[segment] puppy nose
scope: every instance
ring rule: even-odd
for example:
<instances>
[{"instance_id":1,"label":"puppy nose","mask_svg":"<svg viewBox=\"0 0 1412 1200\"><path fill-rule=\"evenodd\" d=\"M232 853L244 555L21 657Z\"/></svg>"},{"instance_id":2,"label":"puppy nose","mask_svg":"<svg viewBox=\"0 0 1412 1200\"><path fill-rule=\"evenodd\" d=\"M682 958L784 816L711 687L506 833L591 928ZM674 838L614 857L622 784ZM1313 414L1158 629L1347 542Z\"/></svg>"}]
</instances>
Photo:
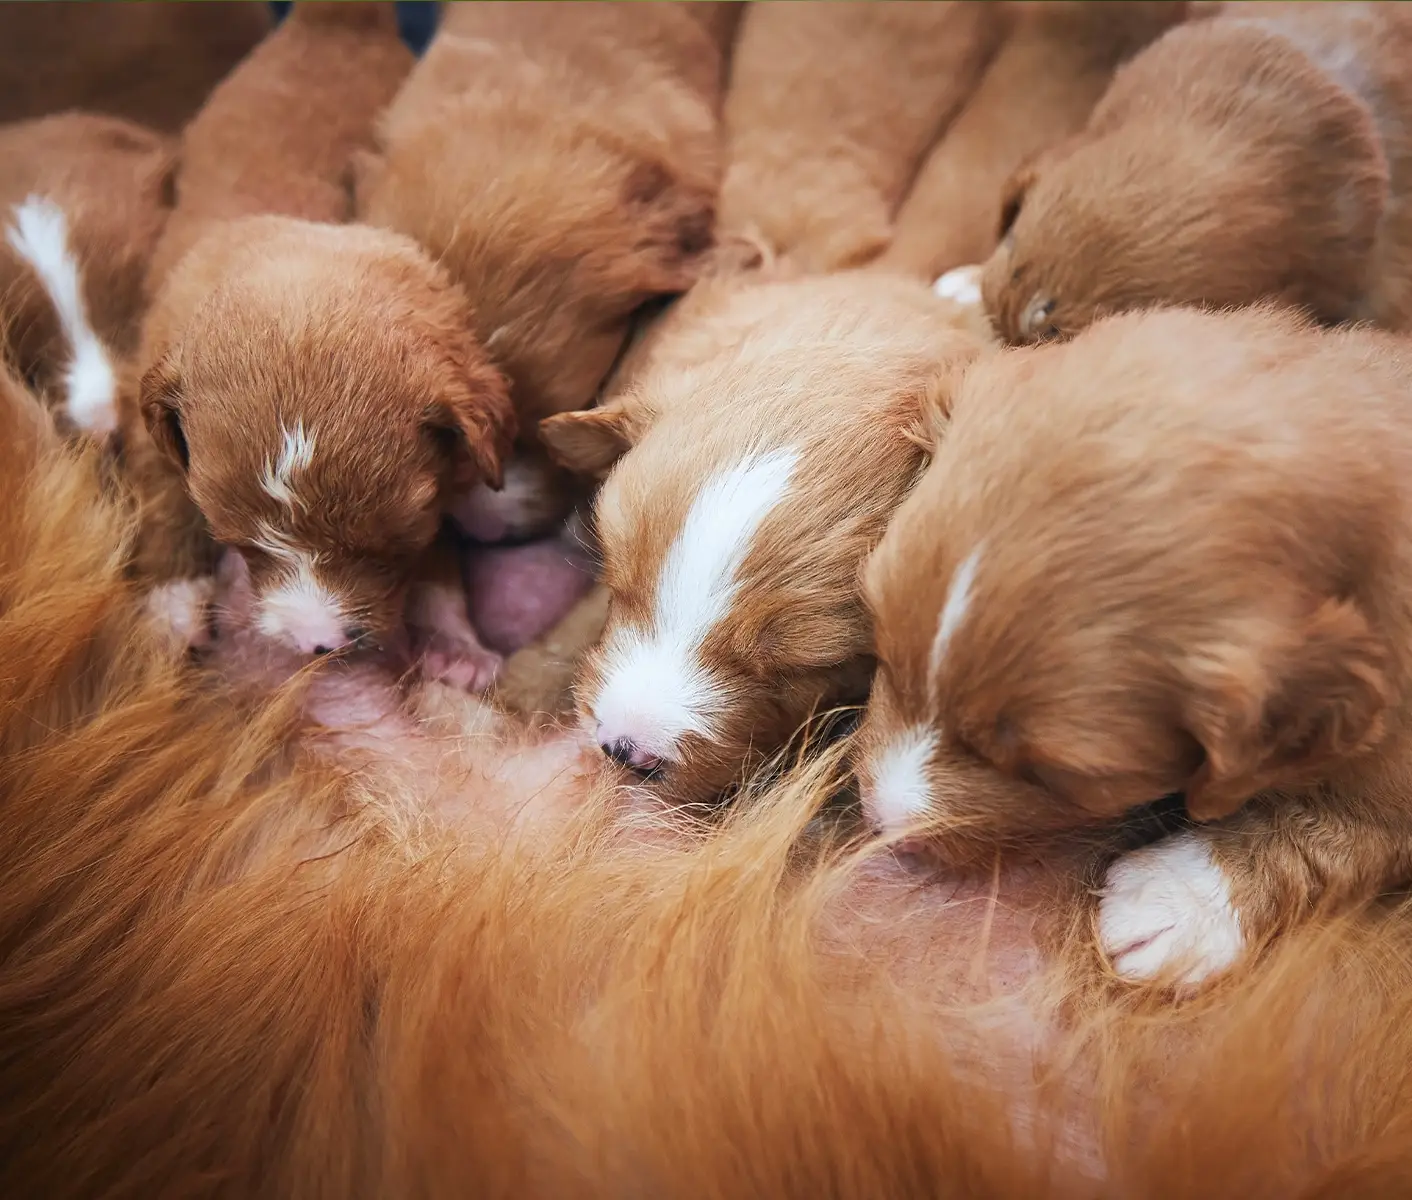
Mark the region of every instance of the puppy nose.
<instances>
[{"instance_id":1,"label":"puppy nose","mask_svg":"<svg viewBox=\"0 0 1412 1200\"><path fill-rule=\"evenodd\" d=\"M327 656L333 652L334 647L319 644L313 647L313 654L320 657Z\"/></svg>"},{"instance_id":2,"label":"puppy nose","mask_svg":"<svg viewBox=\"0 0 1412 1200\"><path fill-rule=\"evenodd\" d=\"M609 739L604 736L600 727L598 738L601 751L613 761L645 778L649 778L661 769L662 763L660 759L643 750L628 738Z\"/></svg>"},{"instance_id":3,"label":"puppy nose","mask_svg":"<svg viewBox=\"0 0 1412 1200\"><path fill-rule=\"evenodd\" d=\"M1019 331L1023 337L1038 340L1052 336L1057 332L1050 320L1055 307L1055 302L1052 298L1041 295L1033 297L1022 313L1019 324Z\"/></svg>"}]
</instances>

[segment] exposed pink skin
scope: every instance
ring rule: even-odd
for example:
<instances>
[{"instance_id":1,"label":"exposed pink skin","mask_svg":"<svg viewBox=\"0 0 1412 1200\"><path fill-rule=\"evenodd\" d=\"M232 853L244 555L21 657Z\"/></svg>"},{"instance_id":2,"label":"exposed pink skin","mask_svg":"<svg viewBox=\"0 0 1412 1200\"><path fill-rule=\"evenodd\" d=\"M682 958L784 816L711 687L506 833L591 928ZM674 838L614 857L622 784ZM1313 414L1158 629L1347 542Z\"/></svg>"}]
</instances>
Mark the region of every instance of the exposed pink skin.
<instances>
[{"instance_id":1,"label":"exposed pink skin","mask_svg":"<svg viewBox=\"0 0 1412 1200\"><path fill-rule=\"evenodd\" d=\"M553 627L590 588L594 580L584 551L564 535L515 546L471 549L465 567L472 622L488 647L509 655Z\"/></svg>"},{"instance_id":2,"label":"exposed pink skin","mask_svg":"<svg viewBox=\"0 0 1412 1200\"><path fill-rule=\"evenodd\" d=\"M472 692L484 690L496 679L503 665L503 658L483 644L469 618L465 591L461 587L435 582L415 584L408 602L407 619L409 628L426 677Z\"/></svg>"}]
</instances>

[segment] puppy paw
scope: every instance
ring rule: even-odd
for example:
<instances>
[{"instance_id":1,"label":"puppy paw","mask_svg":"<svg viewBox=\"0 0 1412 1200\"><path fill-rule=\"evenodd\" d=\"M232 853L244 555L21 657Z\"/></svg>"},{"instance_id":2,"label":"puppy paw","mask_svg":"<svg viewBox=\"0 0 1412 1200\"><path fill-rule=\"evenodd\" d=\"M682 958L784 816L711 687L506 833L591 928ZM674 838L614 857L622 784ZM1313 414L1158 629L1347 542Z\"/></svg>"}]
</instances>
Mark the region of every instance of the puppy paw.
<instances>
[{"instance_id":1,"label":"puppy paw","mask_svg":"<svg viewBox=\"0 0 1412 1200\"><path fill-rule=\"evenodd\" d=\"M950 270L941 275L933 284L933 290L938 297L952 301L961 306L968 307L979 305L982 299L980 282L983 268L978 265L967 265Z\"/></svg>"},{"instance_id":2,"label":"puppy paw","mask_svg":"<svg viewBox=\"0 0 1412 1200\"><path fill-rule=\"evenodd\" d=\"M428 638L422 653L422 672L424 677L469 692L483 691L496 680L504 664L501 656L475 642L436 632Z\"/></svg>"},{"instance_id":3,"label":"puppy paw","mask_svg":"<svg viewBox=\"0 0 1412 1200\"><path fill-rule=\"evenodd\" d=\"M210 604L216 583L211 577L174 580L154 587L146 595L146 610L154 625L178 649L201 649L210 646L213 640L210 618Z\"/></svg>"},{"instance_id":4,"label":"puppy paw","mask_svg":"<svg viewBox=\"0 0 1412 1200\"><path fill-rule=\"evenodd\" d=\"M1226 876L1199 833L1183 833L1123 856L1110 866L1100 901L1098 922L1101 945L1119 975L1131 980L1147 980L1162 976L1187 985L1199 983L1233 964L1243 950L1244 940Z\"/></svg>"}]
</instances>

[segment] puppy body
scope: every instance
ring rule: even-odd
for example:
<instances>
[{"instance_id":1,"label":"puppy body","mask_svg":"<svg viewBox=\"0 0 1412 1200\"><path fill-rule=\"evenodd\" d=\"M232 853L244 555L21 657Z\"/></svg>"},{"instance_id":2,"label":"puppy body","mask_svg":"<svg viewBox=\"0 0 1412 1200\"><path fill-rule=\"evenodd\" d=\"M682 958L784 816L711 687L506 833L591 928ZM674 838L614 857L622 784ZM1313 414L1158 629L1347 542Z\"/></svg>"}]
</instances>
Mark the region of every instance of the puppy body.
<instances>
[{"instance_id":1,"label":"puppy body","mask_svg":"<svg viewBox=\"0 0 1412 1200\"><path fill-rule=\"evenodd\" d=\"M915 273L931 281L954 267L986 261L998 243L1003 186L1027 159L1079 131L1110 82L1116 67L1185 17L1186 3L1011 3L1008 34L969 99L926 158L896 217L893 238L877 262L885 268Z\"/></svg>"},{"instance_id":2,"label":"puppy body","mask_svg":"<svg viewBox=\"0 0 1412 1200\"><path fill-rule=\"evenodd\" d=\"M0 127L0 215L5 237L0 243L0 309L6 347L16 369L60 410L71 427L103 437L117 424L120 360L135 350L144 274L171 209L174 148L169 139L119 118L73 112Z\"/></svg>"},{"instance_id":3,"label":"puppy body","mask_svg":"<svg viewBox=\"0 0 1412 1200\"><path fill-rule=\"evenodd\" d=\"M440 32L380 124L380 155L363 159L358 182L359 214L364 220L408 234L429 250L467 292L475 308L475 333L508 377L525 436L505 497L469 499L464 516L469 531L490 541L542 532L566 517L576 491L556 480L532 433L538 419L591 404L627 338L634 313L644 302L689 288L709 247L721 165L718 126L724 43L730 35L733 5L479 3L447 6Z\"/></svg>"},{"instance_id":4,"label":"puppy body","mask_svg":"<svg viewBox=\"0 0 1412 1200\"><path fill-rule=\"evenodd\" d=\"M1412 8L1401 4L1229 4L1213 17L1172 30L1119 71L1082 134L1024 167L1009 188L1006 238L986 266L983 287L987 307L1006 340L1023 341L1077 330L1104 312L1168 302L1230 307L1269 296L1302 307L1326 323L1362 318L1396 329L1412 321L1412 81L1403 68L1412 52Z\"/></svg>"},{"instance_id":5,"label":"puppy body","mask_svg":"<svg viewBox=\"0 0 1412 1200\"><path fill-rule=\"evenodd\" d=\"M925 288L906 280L860 275L766 283L725 278L706 280L665 316L623 367L621 390L596 409L546 420L543 434L562 459L585 472L611 470L595 502L595 525L611 606L604 642L590 660L579 688L580 705L606 754L655 779L662 793L679 800L708 801L788 742L813 713L866 694L871 635L857 592L856 571L924 461L912 432L929 390L979 345L951 325L950 311Z\"/></svg>"},{"instance_id":6,"label":"puppy body","mask_svg":"<svg viewBox=\"0 0 1412 1200\"><path fill-rule=\"evenodd\" d=\"M927 149L968 96L1003 34L1005 19L1002 5L964 2L921 4L879 3L751 4L742 22L724 111L731 159L721 195L722 229L761 236L774 250L813 272L860 265L885 250L893 234L893 217Z\"/></svg>"},{"instance_id":7,"label":"puppy body","mask_svg":"<svg viewBox=\"0 0 1412 1200\"><path fill-rule=\"evenodd\" d=\"M881 666L862 734L861 786L872 820L889 831L930 827L939 851L958 862L985 863L998 847L1035 849L1048 833L1094 825L1177 791L1200 826L1114 866L1101 920L1105 944L1123 974L1208 973L1320 903L1349 904L1412 879L1412 357L1398 339L1366 331L1321 333L1269 307L1225 316L1180 310L1108 319L1071 343L979 362L958 391L951 422L930 470L898 513L866 571Z\"/></svg>"}]
</instances>

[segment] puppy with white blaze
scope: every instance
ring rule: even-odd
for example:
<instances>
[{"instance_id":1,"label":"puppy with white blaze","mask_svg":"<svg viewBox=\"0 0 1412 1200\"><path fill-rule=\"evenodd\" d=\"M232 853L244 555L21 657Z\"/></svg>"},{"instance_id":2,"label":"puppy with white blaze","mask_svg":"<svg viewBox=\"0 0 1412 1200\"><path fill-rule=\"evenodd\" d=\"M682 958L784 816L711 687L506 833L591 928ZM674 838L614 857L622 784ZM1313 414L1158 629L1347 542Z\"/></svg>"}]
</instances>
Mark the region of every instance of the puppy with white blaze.
<instances>
[{"instance_id":1,"label":"puppy with white blaze","mask_svg":"<svg viewBox=\"0 0 1412 1200\"><path fill-rule=\"evenodd\" d=\"M673 801L700 802L715 798L787 743L813 715L866 697L873 641L858 589L858 568L925 463L919 427L941 414L952 369L980 352L980 343L955 328L951 310L920 283L860 276L790 281L740 275L703 281L631 351L602 407L548 418L540 428L558 461L583 473L609 473L596 502L595 523L611 605L604 639L587 663L577 692L585 720L604 753Z\"/></svg>"}]
</instances>

